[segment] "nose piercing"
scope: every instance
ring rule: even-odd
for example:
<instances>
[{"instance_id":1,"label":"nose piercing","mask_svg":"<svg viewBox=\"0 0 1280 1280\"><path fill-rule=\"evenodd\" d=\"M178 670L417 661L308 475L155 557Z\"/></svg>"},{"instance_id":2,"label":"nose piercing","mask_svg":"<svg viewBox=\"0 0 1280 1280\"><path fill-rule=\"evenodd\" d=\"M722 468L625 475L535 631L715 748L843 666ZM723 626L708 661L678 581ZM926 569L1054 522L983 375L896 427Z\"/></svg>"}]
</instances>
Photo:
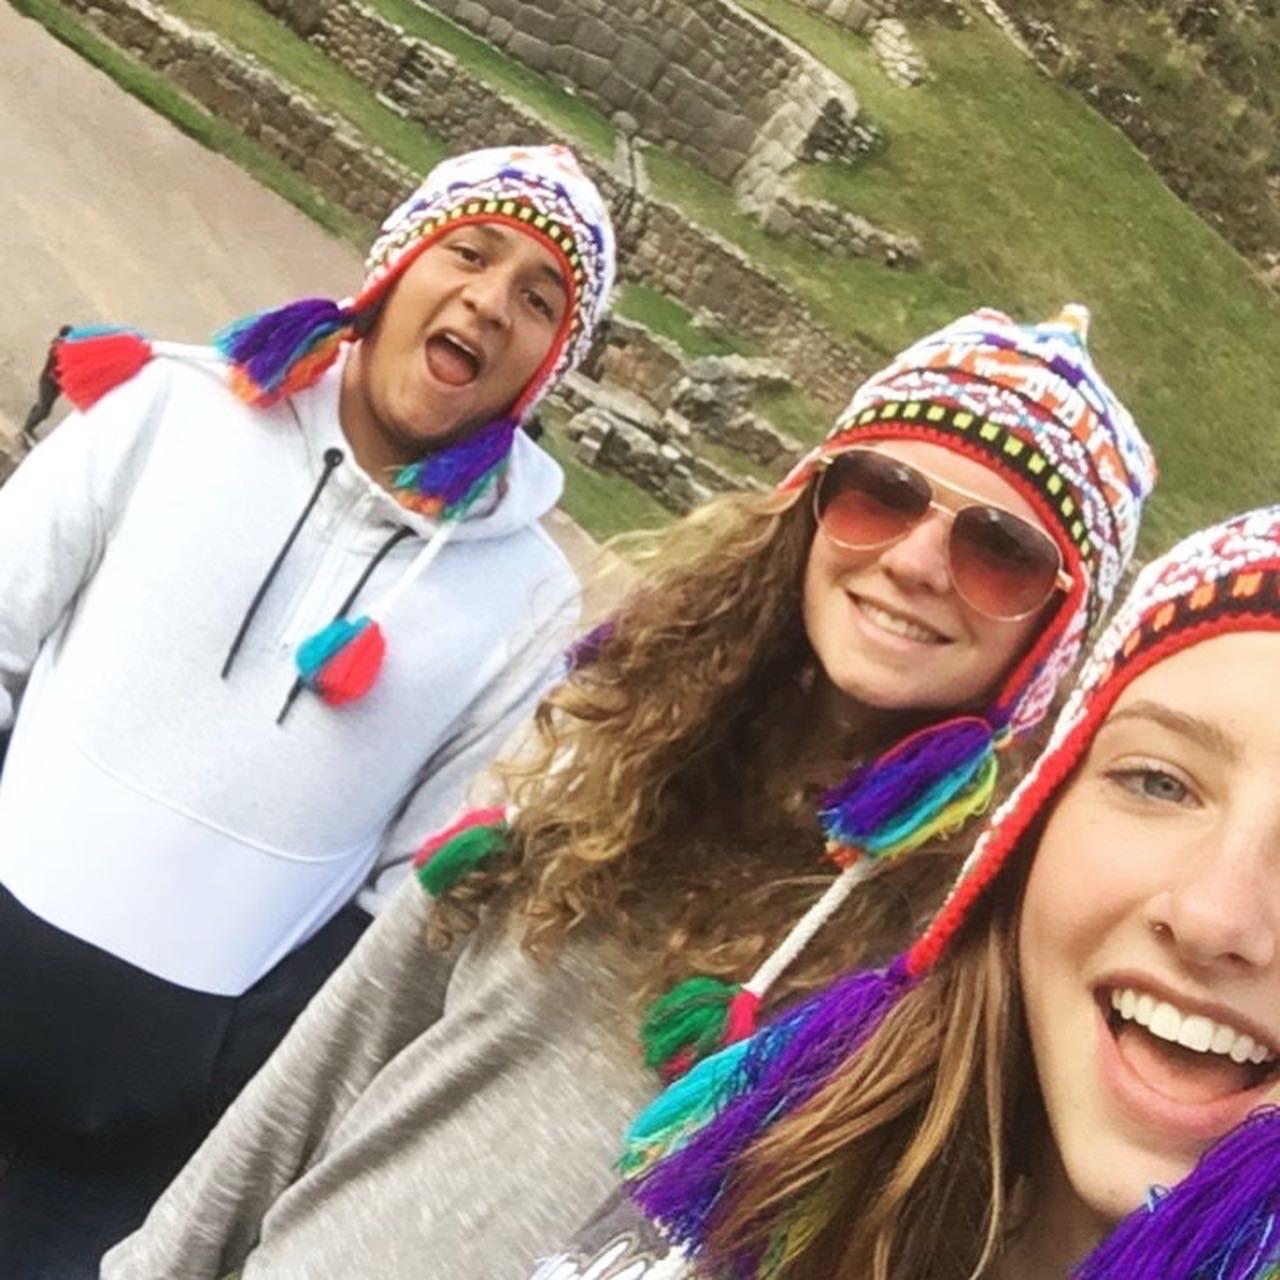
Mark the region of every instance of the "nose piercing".
<instances>
[{"instance_id":1,"label":"nose piercing","mask_svg":"<svg viewBox=\"0 0 1280 1280\"><path fill-rule=\"evenodd\" d=\"M1151 930L1156 937L1162 940L1168 940L1172 935L1172 930L1168 924L1161 921L1156 921L1151 923Z\"/></svg>"}]
</instances>

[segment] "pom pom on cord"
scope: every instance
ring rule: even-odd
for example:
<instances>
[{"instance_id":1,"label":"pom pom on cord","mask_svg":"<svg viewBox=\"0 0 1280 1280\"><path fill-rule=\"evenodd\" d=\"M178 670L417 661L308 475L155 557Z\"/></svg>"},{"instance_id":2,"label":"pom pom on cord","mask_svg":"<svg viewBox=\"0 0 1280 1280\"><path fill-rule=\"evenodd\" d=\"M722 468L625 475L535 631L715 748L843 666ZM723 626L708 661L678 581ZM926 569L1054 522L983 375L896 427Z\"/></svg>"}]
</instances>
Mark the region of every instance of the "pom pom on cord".
<instances>
[{"instance_id":1,"label":"pom pom on cord","mask_svg":"<svg viewBox=\"0 0 1280 1280\"><path fill-rule=\"evenodd\" d=\"M741 985L706 976L695 976L677 984L653 1002L647 1011L640 1032L646 1066L657 1073L664 1082L670 1083L711 1052L731 1042L727 1038L731 1007L743 993Z\"/></svg>"},{"instance_id":2,"label":"pom pom on cord","mask_svg":"<svg viewBox=\"0 0 1280 1280\"><path fill-rule=\"evenodd\" d=\"M109 391L131 378L153 358L152 343L137 330L106 326L87 326L71 329L55 342L53 356L54 376L61 391L80 410L88 409Z\"/></svg>"},{"instance_id":3,"label":"pom pom on cord","mask_svg":"<svg viewBox=\"0 0 1280 1280\"><path fill-rule=\"evenodd\" d=\"M213 344L232 366L230 381L233 392L246 403L266 407L314 383L337 358L342 342L355 336L357 313L325 298L306 298L234 321L215 334Z\"/></svg>"},{"instance_id":4,"label":"pom pom on cord","mask_svg":"<svg viewBox=\"0 0 1280 1280\"><path fill-rule=\"evenodd\" d=\"M416 854L413 863L419 883L434 898L454 885L461 877L476 869L491 856L505 848L510 832L503 807L494 807L469 812L452 825L425 841Z\"/></svg>"},{"instance_id":5,"label":"pom pom on cord","mask_svg":"<svg viewBox=\"0 0 1280 1280\"><path fill-rule=\"evenodd\" d=\"M354 620L343 618L336 619L300 645L296 655L296 664L301 679L329 705L336 706L361 698L372 686L380 671L386 648L384 636L377 622L363 616Z\"/></svg>"},{"instance_id":6,"label":"pom pom on cord","mask_svg":"<svg viewBox=\"0 0 1280 1280\"><path fill-rule=\"evenodd\" d=\"M1191 1172L1170 1191L1154 1193L1148 1205L1127 1216L1075 1271L1073 1280L1175 1280L1271 1280L1280 1270L1280 1107L1260 1109L1203 1154Z\"/></svg>"}]
</instances>

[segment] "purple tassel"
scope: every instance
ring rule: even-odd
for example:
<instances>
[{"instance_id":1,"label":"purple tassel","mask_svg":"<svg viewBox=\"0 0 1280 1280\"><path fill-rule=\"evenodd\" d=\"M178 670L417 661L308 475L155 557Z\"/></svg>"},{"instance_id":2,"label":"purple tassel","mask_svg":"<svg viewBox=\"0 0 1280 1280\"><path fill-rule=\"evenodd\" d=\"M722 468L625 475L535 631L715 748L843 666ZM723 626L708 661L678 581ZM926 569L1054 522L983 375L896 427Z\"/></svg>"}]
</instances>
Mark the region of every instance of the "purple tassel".
<instances>
[{"instance_id":1,"label":"purple tassel","mask_svg":"<svg viewBox=\"0 0 1280 1280\"><path fill-rule=\"evenodd\" d=\"M300 362L330 341L333 347L332 355L316 369L307 371L317 377L337 353L335 336L350 328L357 314L328 299L306 298L232 322L214 335L214 345L248 384L262 396L269 397L299 389L310 382L306 378L298 385L292 385L289 375Z\"/></svg>"},{"instance_id":2,"label":"purple tassel","mask_svg":"<svg viewBox=\"0 0 1280 1280\"><path fill-rule=\"evenodd\" d=\"M497 468L510 454L517 426L514 419L501 417L461 441L400 470L395 479L394 488L411 490L425 497L440 500L445 516L451 518L459 507L465 510Z\"/></svg>"},{"instance_id":3,"label":"purple tassel","mask_svg":"<svg viewBox=\"0 0 1280 1280\"><path fill-rule=\"evenodd\" d=\"M742 1065L740 1089L715 1118L683 1146L672 1152L636 1181L632 1192L637 1202L675 1240L696 1250L705 1240L716 1207L727 1182L745 1151L769 1126L807 1101L842 1067L912 984L901 956L886 969L861 971L836 983L753 1035ZM750 1263L745 1250L741 1258L731 1259L730 1274Z\"/></svg>"},{"instance_id":4,"label":"purple tassel","mask_svg":"<svg viewBox=\"0 0 1280 1280\"><path fill-rule=\"evenodd\" d=\"M921 801L943 777L993 748L993 729L979 717L968 716L942 722L916 732L895 747L858 768L824 796L819 815L828 837L850 847L861 847L890 821Z\"/></svg>"},{"instance_id":5,"label":"purple tassel","mask_svg":"<svg viewBox=\"0 0 1280 1280\"><path fill-rule=\"evenodd\" d=\"M1190 1173L1170 1191L1156 1194L1148 1205L1126 1217L1073 1274L1076 1280L1266 1280L1280 1264L1280 1108L1270 1107L1254 1112L1245 1122L1205 1152Z\"/></svg>"},{"instance_id":6,"label":"purple tassel","mask_svg":"<svg viewBox=\"0 0 1280 1280\"><path fill-rule=\"evenodd\" d=\"M572 644L567 655L568 670L572 672L591 665L597 660L603 648L617 631L616 619L606 619L591 629Z\"/></svg>"}]
</instances>

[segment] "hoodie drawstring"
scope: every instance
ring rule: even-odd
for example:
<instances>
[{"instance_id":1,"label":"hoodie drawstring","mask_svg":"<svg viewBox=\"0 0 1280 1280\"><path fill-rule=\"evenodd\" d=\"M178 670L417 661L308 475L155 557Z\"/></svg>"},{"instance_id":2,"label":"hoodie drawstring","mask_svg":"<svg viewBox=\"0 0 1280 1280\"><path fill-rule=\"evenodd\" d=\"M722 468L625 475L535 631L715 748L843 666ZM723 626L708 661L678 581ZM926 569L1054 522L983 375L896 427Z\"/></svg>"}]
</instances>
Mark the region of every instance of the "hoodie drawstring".
<instances>
[{"instance_id":1,"label":"hoodie drawstring","mask_svg":"<svg viewBox=\"0 0 1280 1280\"><path fill-rule=\"evenodd\" d=\"M342 450L330 446L323 454L323 469L306 504L268 570L252 599L231 645L221 672L221 679L227 679L250 626L266 594L332 474L343 460Z\"/></svg>"}]
</instances>

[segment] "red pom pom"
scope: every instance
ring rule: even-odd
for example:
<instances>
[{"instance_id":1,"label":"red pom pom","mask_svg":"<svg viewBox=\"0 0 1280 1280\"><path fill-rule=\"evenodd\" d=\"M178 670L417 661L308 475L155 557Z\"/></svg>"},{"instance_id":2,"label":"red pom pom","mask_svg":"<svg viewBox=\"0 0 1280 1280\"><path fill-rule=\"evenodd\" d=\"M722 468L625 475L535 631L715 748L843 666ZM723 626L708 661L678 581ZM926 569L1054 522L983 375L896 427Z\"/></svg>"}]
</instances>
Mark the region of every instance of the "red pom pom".
<instances>
[{"instance_id":1,"label":"red pom pom","mask_svg":"<svg viewBox=\"0 0 1280 1280\"><path fill-rule=\"evenodd\" d=\"M133 333L121 332L77 339L72 336L57 343L55 355L56 380L64 395L80 410L87 409L106 393L135 375L153 356L151 345L143 336Z\"/></svg>"},{"instance_id":2,"label":"red pom pom","mask_svg":"<svg viewBox=\"0 0 1280 1280\"><path fill-rule=\"evenodd\" d=\"M361 698L372 687L380 671L386 649L384 637L377 622L371 622L329 659L317 674L313 685L327 705L336 706Z\"/></svg>"}]
</instances>

